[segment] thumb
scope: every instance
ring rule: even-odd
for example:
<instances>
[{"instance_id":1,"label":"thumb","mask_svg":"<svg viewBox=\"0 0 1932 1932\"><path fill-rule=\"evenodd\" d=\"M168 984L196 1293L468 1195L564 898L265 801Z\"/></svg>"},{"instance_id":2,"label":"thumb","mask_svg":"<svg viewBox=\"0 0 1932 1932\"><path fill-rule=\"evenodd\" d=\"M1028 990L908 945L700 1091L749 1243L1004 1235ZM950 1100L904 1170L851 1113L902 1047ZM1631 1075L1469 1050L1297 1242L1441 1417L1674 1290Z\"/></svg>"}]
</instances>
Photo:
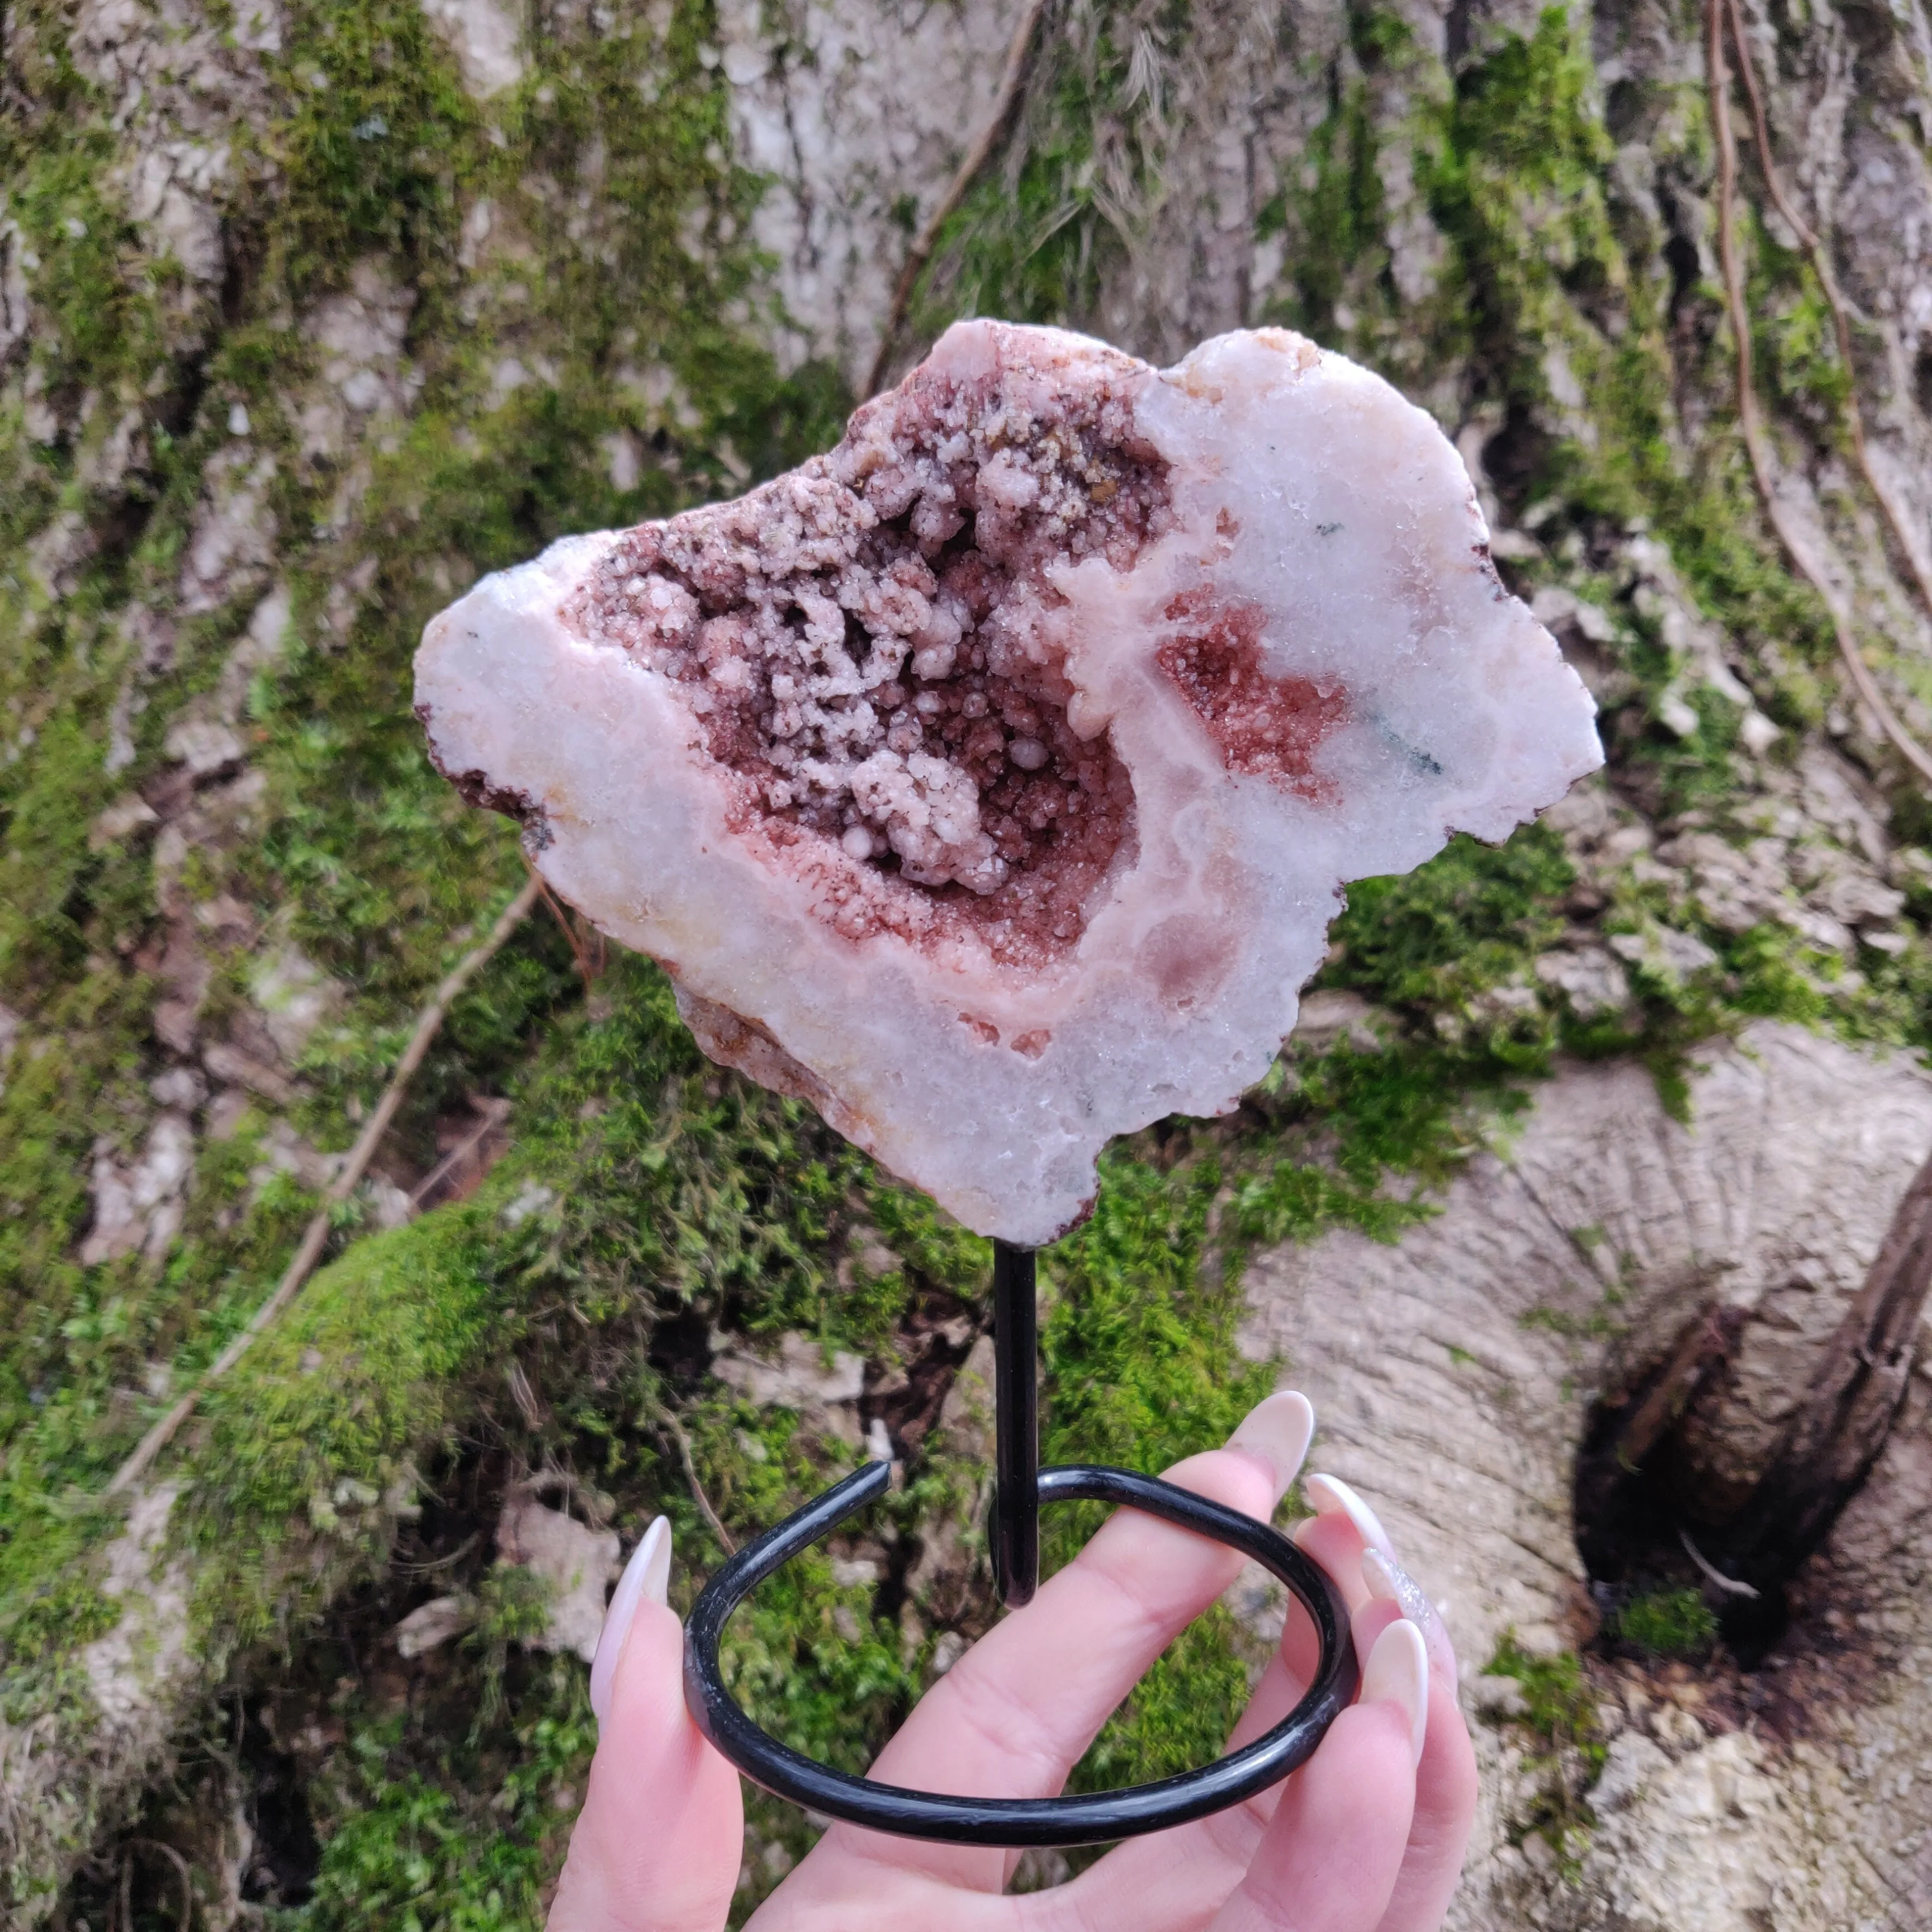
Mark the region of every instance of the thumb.
<instances>
[{"instance_id":1,"label":"thumb","mask_svg":"<svg viewBox=\"0 0 1932 1932\"><path fill-rule=\"evenodd\" d=\"M702 1738L685 1708L682 1688L682 1628L666 1604L670 1550L669 1522L662 1516L652 1522L630 1560L610 1603L591 1675L591 1700L601 1730L584 1804L549 1918L549 1932L722 1932L742 1859L742 1798L736 1772Z\"/></svg>"}]
</instances>

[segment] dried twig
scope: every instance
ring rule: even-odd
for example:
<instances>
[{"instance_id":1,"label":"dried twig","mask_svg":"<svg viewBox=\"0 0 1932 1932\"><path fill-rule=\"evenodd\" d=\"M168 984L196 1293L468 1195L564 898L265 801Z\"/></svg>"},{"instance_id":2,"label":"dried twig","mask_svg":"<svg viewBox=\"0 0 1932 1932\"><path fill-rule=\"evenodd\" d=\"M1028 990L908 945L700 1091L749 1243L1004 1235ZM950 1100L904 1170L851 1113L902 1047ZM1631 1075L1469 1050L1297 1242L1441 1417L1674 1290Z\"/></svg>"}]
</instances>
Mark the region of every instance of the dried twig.
<instances>
[{"instance_id":1,"label":"dried twig","mask_svg":"<svg viewBox=\"0 0 1932 1932\"><path fill-rule=\"evenodd\" d=\"M192 1923L194 1899L192 1874L188 1862L178 1850L160 1841L147 1838L134 1838L125 1841L130 1847L138 1846L159 1853L172 1864L181 1888L182 1896L178 1922L183 1932L188 1932ZM127 1922L131 1929L131 1918Z\"/></svg>"},{"instance_id":2,"label":"dried twig","mask_svg":"<svg viewBox=\"0 0 1932 1932\"><path fill-rule=\"evenodd\" d=\"M1759 410L1753 375L1750 326L1736 228L1736 151L1730 111L1730 78L1724 50L1726 10L1736 0L1706 0L1708 86L1719 159L1718 220L1720 254L1726 305L1735 340L1736 404L1741 432L1766 514L1797 570L1821 598L1831 618L1838 649L1857 692L1889 740L1924 778L1932 784L1932 756L1910 734L1886 703L1856 640L1850 614L1812 551L1808 537L1791 515L1776 486L1775 462ZM1766 178L1772 176L1767 148L1765 157Z\"/></svg>"},{"instance_id":3,"label":"dried twig","mask_svg":"<svg viewBox=\"0 0 1932 1932\"><path fill-rule=\"evenodd\" d=\"M526 856L525 862L532 878L563 934L584 985L586 998L593 992L596 976L602 967L601 934L598 938L598 958L594 965L577 926L547 881L544 880Z\"/></svg>"},{"instance_id":4,"label":"dried twig","mask_svg":"<svg viewBox=\"0 0 1932 1932\"><path fill-rule=\"evenodd\" d=\"M677 1446L691 1492L706 1521L728 1556L736 1552L736 1544L710 1502L698 1475L688 1436L674 1417L667 1409L660 1417L661 1424Z\"/></svg>"},{"instance_id":5,"label":"dried twig","mask_svg":"<svg viewBox=\"0 0 1932 1932\"><path fill-rule=\"evenodd\" d=\"M1667 1431L1681 1418L1708 1372L1725 1359L1736 1342L1736 1316L1714 1303L1701 1309L1684 1326L1663 1370L1618 1434L1616 1450L1617 1463L1625 1472L1634 1473L1640 1469Z\"/></svg>"},{"instance_id":6,"label":"dried twig","mask_svg":"<svg viewBox=\"0 0 1932 1932\"><path fill-rule=\"evenodd\" d=\"M1761 1593L1750 1584L1725 1575L1701 1553L1687 1530L1679 1526L1680 1540L1688 1555L1711 1584L1722 1593L1751 1600L1759 1600Z\"/></svg>"},{"instance_id":7,"label":"dried twig","mask_svg":"<svg viewBox=\"0 0 1932 1932\"><path fill-rule=\"evenodd\" d=\"M1010 43L992 114L934 210L918 232L908 252L884 323L864 392L868 398L879 392L897 336L904 324L916 284L932 255L946 223L958 208L995 150L1018 104L1025 76L1027 58L1048 0L1028 0Z\"/></svg>"},{"instance_id":8,"label":"dried twig","mask_svg":"<svg viewBox=\"0 0 1932 1932\"><path fill-rule=\"evenodd\" d=\"M227 1372L296 1297L320 1262L330 1232L332 1213L358 1185L451 1006L476 974L492 958L526 916L538 897L538 884L532 876L506 908L484 939L443 980L423 1010L386 1088L315 1215L276 1288L190 1389L146 1434L109 1482L105 1495L117 1494L140 1478L195 1409L208 1389Z\"/></svg>"},{"instance_id":9,"label":"dried twig","mask_svg":"<svg viewBox=\"0 0 1932 1932\"><path fill-rule=\"evenodd\" d=\"M389 1564L392 1570L402 1575L412 1578L424 1576L454 1567L470 1555L482 1540L481 1532L473 1533L452 1550L439 1557L414 1562L392 1556Z\"/></svg>"},{"instance_id":10,"label":"dried twig","mask_svg":"<svg viewBox=\"0 0 1932 1932\"><path fill-rule=\"evenodd\" d=\"M480 1147L484 1140L508 1120L511 1111L509 1101L498 1096L472 1102L471 1105L479 1117L477 1126L454 1146L452 1148L414 1188L409 1196L410 1208L413 1213L443 1180Z\"/></svg>"},{"instance_id":11,"label":"dried twig","mask_svg":"<svg viewBox=\"0 0 1932 1932\"><path fill-rule=\"evenodd\" d=\"M568 1502L575 1504L593 1529L607 1528L610 1519L610 1499L564 1468L553 1463L527 1473L508 1485L505 1494L538 1496L560 1491ZM513 1366L512 1377L522 1375L520 1366ZM536 1401L533 1390L530 1391L532 1401ZM524 1384L527 1391L530 1387L526 1376Z\"/></svg>"},{"instance_id":12,"label":"dried twig","mask_svg":"<svg viewBox=\"0 0 1932 1932\"><path fill-rule=\"evenodd\" d=\"M534 1434L541 1431L548 1416L520 1362L512 1362L506 1378L512 1396L526 1426ZM563 1472L557 1472L555 1475L561 1477Z\"/></svg>"}]
</instances>

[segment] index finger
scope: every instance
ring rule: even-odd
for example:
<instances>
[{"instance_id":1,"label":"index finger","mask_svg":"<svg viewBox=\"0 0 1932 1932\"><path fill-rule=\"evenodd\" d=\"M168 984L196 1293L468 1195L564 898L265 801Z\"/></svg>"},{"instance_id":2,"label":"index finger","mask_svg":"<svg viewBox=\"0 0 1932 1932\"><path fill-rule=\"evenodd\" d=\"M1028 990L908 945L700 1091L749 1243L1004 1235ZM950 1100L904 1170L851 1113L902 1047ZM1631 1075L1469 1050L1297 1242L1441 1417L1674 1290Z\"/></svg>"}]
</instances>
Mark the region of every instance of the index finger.
<instances>
[{"instance_id":1,"label":"index finger","mask_svg":"<svg viewBox=\"0 0 1932 1932\"><path fill-rule=\"evenodd\" d=\"M1242 1561L1238 1552L1130 1509L1117 1512L1073 1561L1045 1584L1032 1604L1009 1616L965 1654L923 1699L868 1774L882 1781L968 1796L1042 1796L1054 1794L1114 1708L1174 1637L1231 1583ZM1240 1425L1227 1448L1192 1458L1168 1472L1168 1480L1264 1520L1298 1469L1313 1426L1312 1410L1304 1396L1284 1392L1265 1400ZM997 1892L1005 1882L1010 1856L1004 1850L899 1841L867 1853L973 1888ZM856 1852L872 1835L843 1826L827 1837Z\"/></svg>"}]
</instances>

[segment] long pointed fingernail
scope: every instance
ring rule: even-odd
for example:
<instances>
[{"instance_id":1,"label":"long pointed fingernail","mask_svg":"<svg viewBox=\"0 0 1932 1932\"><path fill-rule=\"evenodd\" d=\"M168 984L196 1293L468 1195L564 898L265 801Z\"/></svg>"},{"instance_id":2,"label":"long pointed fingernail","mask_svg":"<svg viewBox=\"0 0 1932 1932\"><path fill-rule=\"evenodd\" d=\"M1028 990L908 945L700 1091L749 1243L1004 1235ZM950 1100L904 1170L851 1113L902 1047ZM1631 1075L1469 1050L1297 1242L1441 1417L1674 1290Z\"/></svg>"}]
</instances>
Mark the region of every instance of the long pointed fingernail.
<instances>
[{"instance_id":1,"label":"long pointed fingernail","mask_svg":"<svg viewBox=\"0 0 1932 1932\"><path fill-rule=\"evenodd\" d=\"M1367 1546L1394 1558L1393 1544L1374 1512L1346 1483L1331 1475L1318 1474L1310 1476L1304 1484L1304 1494L1318 1516L1345 1514Z\"/></svg>"},{"instance_id":2,"label":"long pointed fingernail","mask_svg":"<svg viewBox=\"0 0 1932 1932\"><path fill-rule=\"evenodd\" d=\"M1414 1579L1396 1561L1373 1548L1364 1550L1361 1564L1362 1576L1372 1599L1395 1604L1405 1618L1423 1631L1432 1669L1444 1672L1453 1680L1455 1671L1454 1654L1446 1627L1432 1602Z\"/></svg>"},{"instance_id":3,"label":"long pointed fingernail","mask_svg":"<svg viewBox=\"0 0 1932 1932\"><path fill-rule=\"evenodd\" d=\"M616 1670L640 1601L646 1598L661 1605L667 1603L671 1546L669 1520L661 1514L650 1525L622 1573L608 1609L590 1672L589 1695L592 1711L600 1725L608 1717Z\"/></svg>"},{"instance_id":4,"label":"long pointed fingernail","mask_svg":"<svg viewBox=\"0 0 1932 1932\"><path fill-rule=\"evenodd\" d=\"M1298 1391L1280 1391L1262 1401L1242 1420L1228 1440L1228 1448L1252 1456L1270 1468L1276 1496L1284 1493L1300 1470L1313 1434L1316 1418L1311 1402Z\"/></svg>"},{"instance_id":5,"label":"long pointed fingernail","mask_svg":"<svg viewBox=\"0 0 1932 1932\"><path fill-rule=\"evenodd\" d=\"M1420 1762L1426 1728L1429 1664L1423 1634L1415 1624L1402 1618L1389 1624L1374 1644L1361 1676L1360 1701L1365 1704L1386 1701L1398 1706L1408 1721L1412 1762Z\"/></svg>"}]
</instances>

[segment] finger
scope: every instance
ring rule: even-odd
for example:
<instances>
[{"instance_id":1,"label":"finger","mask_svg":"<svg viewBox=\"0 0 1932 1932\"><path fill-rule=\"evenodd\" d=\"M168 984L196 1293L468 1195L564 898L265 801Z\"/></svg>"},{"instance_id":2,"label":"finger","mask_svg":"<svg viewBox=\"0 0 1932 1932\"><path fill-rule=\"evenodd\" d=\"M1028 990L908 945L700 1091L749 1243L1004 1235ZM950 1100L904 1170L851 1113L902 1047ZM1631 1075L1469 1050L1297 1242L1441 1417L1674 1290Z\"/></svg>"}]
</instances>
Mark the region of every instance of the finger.
<instances>
[{"instance_id":1,"label":"finger","mask_svg":"<svg viewBox=\"0 0 1932 1932\"><path fill-rule=\"evenodd\" d=\"M1330 1515L1310 1520L1300 1541L1314 1558L1336 1566L1330 1576L1358 1600L1351 1621L1353 1647L1365 1664L1387 1627L1404 1616L1423 1630L1429 1665L1428 1720L1409 1839L1379 1932L1436 1932L1456 1885L1472 1821L1477 1792L1474 1755L1456 1699L1454 1654L1439 1613L1398 1562L1364 1547L1364 1537L1346 1510L1331 1504ZM1288 1785L1277 1784L1239 1806L1181 1828L1123 1844L1064 1890L1070 1928L1105 1923L1112 1932L1153 1932L1178 1924L1202 1924L1224 1902L1247 1868ZM1282 1640L1228 1742L1231 1751L1252 1742L1286 1717L1303 1694L1319 1658L1312 1620L1293 1599ZM1344 1567L1358 1558L1352 1576Z\"/></svg>"},{"instance_id":2,"label":"finger","mask_svg":"<svg viewBox=\"0 0 1932 1932\"><path fill-rule=\"evenodd\" d=\"M1368 1594L1360 1571L1361 1554L1370 1548L1392 1557L1394 1547L1378 1516L1358 1493L1339 1478L1316 1473L1304 1480L1302 1493L1316 1513L1297 1525L1292 1534L1298 1546L1324 1564L1340 1588L1352 1612Z\"/></svg>"},{"instance_id":3,"label":"finger","mask_svg":"<svg viewBox=\"0 0 1932 1932\"><path fill-rule=\"evenodd\" d=\"M1226 1750L1231 1754L1254 1742L1288 1717L1313 1681L1320 1664L1320 1644L1312 1618L1298 1598L1291 1597L1280 1644L1258 1681L1247 1706L1230 1735ZM1347 1620L1349 1641L1362 1670L1382 1631L1401 1613L1398 1610L1369 1597L1358 1588L1360 1603ZM1279 1783L1256 1795L1245 1806L1259 1826L1265 1824L1279 1801L1285 1785ZM1345 1544L1340 1538L1311 1538L1316 1560L1331 1553L1344 1560L1355 1548L1352 1537ZM1342 1579L1331 1570L1330 1577L1340 1590Z\"/></svg>"},{"instance_id":4,"label":"finger","mask_svg":"<svg viewBox=\"0 0 1932 1932\"><path fill-rule=\"evenodd\" d=\"M1357 1618L1358 1641L1372 1618L1400 1613L1423 1630L1430 1667L1426 1740L1418 1773L1414 1810L1405 1858L1378 1932L1436 1932L1460 1874L1477 1804L1478 1777L1474 1750L1457 1698L1454 1651L1440 1616L1426 1595L1397 1563L1372 1551L1365 1555L1363 1568L1373 1598Z\"/></svg>"},{"instance_id":5,"label":"finger","mask_svg":"<svg viewBox=\"0 0 1932 1932\"><path fill-rule=\"evenodd\" d=\"M1422 1630L1429 1648L1432 1671L1456 1682L1457 1673L1453 1646L1445 1625L1424 1592L1398 1562L1388 1533L1370 1504L1340 1478L1317 1473L1306 1479L1303 1492L1317 1513L1297 1526L1293 1538L1303 1550L1324 1564L1342 1589L1352 1612L1369 1598L1391 1602Z\"/></svg>"},{"instance_id":6,"label":"finger","mask_svg":"<svg viewBox=\"0 0 1932 1932\"><path fill-rule=\"evenodd\" d=\"M1085 1932L1102 1924L1111 1932L1168 1932L1174 1926L1204 1926L1242 1880L1286 1786L1278 1782L1239 1804L1183 1826L1124 1841L1052 1896L1057 1909L1046 1916L1042 1932ZM1277 1654L1268 1666L1228 1742L1229 1751L1240 1748L1281 1720L1299 1700L1306 1686Z\"/></svg>"},{"instance_id":7,"label":"finger","mask_svg":"<svg viewBox=\"0 0 1932 1932\"><path fill-rule=\"evenodd\" d=\"M1271 1690L1276 1680L1276 1665L1280 1666L1280 1681L1296 1684L1298 1697L1313 1680L1320 1665L1321 1647L1314 1618L1299 1597L1289 1593L1286 1604L1282 1628L1274 1655L1249 1706L1252 1712L1264 1689ZM1318 1541L1303 1551L1330 1573L1347 1606L1352 1598L1332 1564L1336 1561L1354 1564L1359 1579L1359 1560L1352 1542L1344 1550L1329 1550ZM1250 1729L1246 1714L1234 1735L1244 1742L1257 1732ZM1292 1698L1280 1714L1292 1707Z\"/></svg>"},{"instance_id":8,"label":"finger","mask_svg":"<svg viewBox=\"0 0 1932 1932\"><path fill-rule=\"evenodd\" d=\"M1402 1868L1416 1796L1416 1766L1424 1745L1428 1704L1426 1650L1416 1627L1398 1618L1377 1640L1363 1671L1363 1700L1339 1717L1308 1766L1289 1782L1243 1880L1212 1923L1217 1932L1377 1932Z\"/></svg>"},{"instance_id":9,"label":"finger","mask_svg":"<svg viewBox=\"0 0 1932 1932\"><path fill-rule=\"evenodd\" d=\"M1298 1597L1289 1594L1280 1642L1228 1739L1230 1752L1244 1747L1285 1718L1314 1679L1321 1664L1321 1646L1314 1619ZM1391 1618L1378 1617L1364 1634L1360 1612L1378 1596L1373 1586L1381 1581L1380 1594L1386 1598L1394 1586L1369 1574L1359 1533L1344 1514L1310 1517L1297 1526L1294 1539L1304 1552L1324 1570L1348 1610L1358 1661L1364 1662L1376 1638ZM1401 1573L1418 1603L1426 1606L1428 1600L1405 1573ZM1270 1804L1280 1787L1261 1795Z\"/></svg>"},{"instance_id":10,"label":"finger","mask_svg":"<svg viewBox=\"0 0 1932 1932\"><path fill-rule=\"evenodd\" d=\"M1084 1932L1102 1924L1111 1932L1168 1932L1168 1928L1204 1925L1242 1879L1285 1786L1279 1782L1240 1804L1185 1826L1125 1841L1053 1895L1059 1908L1046 1918L1047 1932ZM1280 1721L1299 1700L1306 1686L1277 1654L1267 1667L1228 1741L1228 1750L1239 1749Z\"/></svg>"},{"instance_id":11,"label":"finger","mask_svg":"<svg viewBox=\"0 0 1932 1932\"><path fill-rule=\"evenodd\" d=\"M1237 1552L1130 1509L1115 1513L1076 1559L1043 1586L1033 1604L1005 1619L963 1657L927 1695L868 1774L881 1781L968 1796L1038 1796L1054 1794L1109 1714L1174 1637L1232 1583L1242 1560ZM1281 1393L1265 1400L1240 1425L1227 1448L1190 1459L1168 1472L1168 1480L1264 1520L1297 1472L1312 1429L1312 1412L1304 1396ZM891 1860L989 1891L1004 1883L1006 1853L936 1845L894 1846ZM842 1827L841 1846L861 1834Z\"/></svg>"},{"instance_id":12,"label":"finger","mask_svg":"<svg viewBox=\"0 0 1932 1932\"><path fill-rule=\"evenodd\" d=\"M1229 1749L1238 1748L1281 1720L1313 1680L1321 1663L1321 1646L1314 1619L1300 1598L1289 1594L1278 1648L1230 1739ZM1316 1487L1333 1479L1310 1478L1304 1492L1328 1504L1329 1513L1306 1518L1294 1528L1292 1540L1328 1574L1351 1616L1371 1598L1370 1581L1364 1571L1364 1544L1360 1532L1328 1490ZM1367 1654L1358 1644L1358 1659Z\"/></svg>"},{"instance_id":13,"label":"finger","mask_svg":"<svg viewBox=\"0 0 1932 1932\"><path fill-rule=\"evenodd\" d=\"M1071 1564L1044 1585L1032 1604L1004 1620L962 1658L926 1697L881 1756L872 1774L909 1782L931 1775L981 1776L981 1785L946 1786L975 1795L1012 1795L1054 1790L1112 1709L1174 1635L1227 1586L1240 1567L1239 1553L1139 1512L1118 1511ZM1168 1472L1168 1480L1264 1518L1294 1478L1312 1428L1312 1412L1304 1396L1287 1393L1270 1397L1242 1422L1226 1450L1190 1458Z\"/></svg>"},{"instance_id":14,"label":"finger","mask_svg":"<svg viewBox=\"0 0 1932 1932\"><path fill-rule=\"evenodd\" d=\"M1435 1932L1457 1882L1474 1816L1478 1784L1473 1749L1456 1698L1457 1664L1447 1626L1426 1594L1396 1558L1389 1534L1370 1505L1340 1479L1318 1474L1307 1478L1303 1490L1318 1513L1300 1527L1297 1542L1343 1581L1348 1553L1360 1550L1360 1588L1352 1592L1357 1653L1364 1655L1384 1628L1399 1616L1414 1624L1423 1636L1430 1667L1430 1717L1409 1846L1380 1932Z\"/></svg>"},{"instance_id":15,"label":"finger","mask_svg":"<svg viewBox=\"0 0 1932 1932\"><path fill-rule=\"evenodd\" d=\"M1459 1681L1456 1661L1451 1639L1444 1621L1423 1588L1393 1556L1371 1548L1364 1551L1361 1562L1362 1579L1371 1598L1396 1605L1400 1613L1421 1629L1429 1649L1432 1673L1444 1678L1453 1686Z\"/></svg>"},{"instance_id":16,"label":"finger","mask_svg":"<svg viewBox=\"0 0 1932 1932\"><path fill-rule=\"evenodd\" d=\"M1203 1925L1221 1906L1244 1876L1286 1786L1274 1784L1240 1804L1172 1831L1127 1840L1054 1894L1062 1909L1046 1921L1049 1928L1106 1925L1111 1932L1162 1932L1174 1925ZM1230 1753L1250 1744L1285 1718L1305 1694L1320 1660L1314 1624L1298 1598L1290 1598L1281 1644L1266 1667L1227 1744ZM1351 1636L1358 1657L1365 1658L1394 1612L1366 1605ZM1350 1532L1318 1544L1310 1554L1353 1564L1356 1593L1361 1594L1358 1539Z\"/></svg>"},{"instance_id":17,"label":"finger","mask_svg":"<svg viewBox=\"0 0 1932 1932\"><path fill-rule=\"evenodd\" d=\"M1298 1523L1291 1534L1298 1548L1322 1566L1334 1581L1352 1618L1372 1598L1378 1573L1366 1568L1371 1555L1397 1569L1389 1535L1373 1510L1352 1487L1336 1478L1317 1472L1305 1480L1302 1492L1316 1513ZM1291 1604L1282 1638L1282 1653L1304 1678L1311 1679L1318 1664L1319 1650L1312 1619L1298 1600ZM1430 1613L1439 1640L1431 1663L1455 1682L1454 1655L1441 1620ZM1393 1571L1382 1589L1384 1597L1393 1586ZM1412 1583L1412 1593L1419 1601L1426 1601ZM1366 1649L1358 1642L1358 1657L1366 1657ZM1377 1621L1376 1632L1387 1622Z\"/></svg>"},{"instance_id":18,"label":"finger","mask_svg":"<svg viewBox=\"0 0 1932 1932\"><path fill-rule=\"evenodd\" d=\"M670 1553L668 1522L660 1516L638 1546L614 1596L592 1674L592 1697L599 1718L599 1742L548 1923L550 1932L721 1932L735 1887L742 1851L742 1798L736 1772L705 1742L686 1712L682 1691L682 1630L664 1603Z\"/></svg>"}]
</instances>

